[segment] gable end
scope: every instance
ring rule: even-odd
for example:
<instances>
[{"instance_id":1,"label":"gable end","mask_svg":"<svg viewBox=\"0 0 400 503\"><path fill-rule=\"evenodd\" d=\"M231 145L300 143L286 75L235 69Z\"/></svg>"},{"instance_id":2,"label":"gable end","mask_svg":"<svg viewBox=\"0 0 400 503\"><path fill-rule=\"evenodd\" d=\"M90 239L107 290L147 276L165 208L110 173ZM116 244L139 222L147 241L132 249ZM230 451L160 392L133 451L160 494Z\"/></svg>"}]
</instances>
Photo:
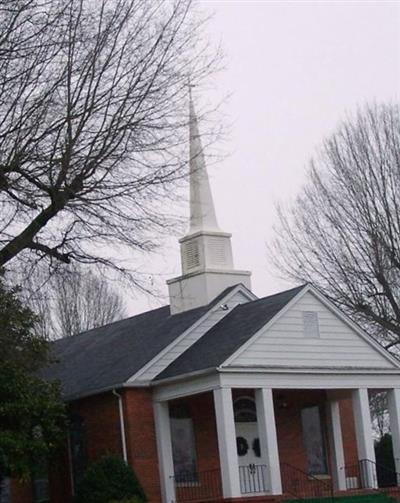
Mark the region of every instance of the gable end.
<instances>
[{"instance_id":1,"label":"gable end","mask_svg":"<svg viewBox=\"0 0 400 503\"><path fill-rule=\"evenodd\" d=\"M358 369L365 368L390 370L400 368L399 362L336 307L312 286L308 285L266 325L260 330L244 345L223 363L222 367L260 367L301 368L351 368Z\"/></svg>"}]
</instances>

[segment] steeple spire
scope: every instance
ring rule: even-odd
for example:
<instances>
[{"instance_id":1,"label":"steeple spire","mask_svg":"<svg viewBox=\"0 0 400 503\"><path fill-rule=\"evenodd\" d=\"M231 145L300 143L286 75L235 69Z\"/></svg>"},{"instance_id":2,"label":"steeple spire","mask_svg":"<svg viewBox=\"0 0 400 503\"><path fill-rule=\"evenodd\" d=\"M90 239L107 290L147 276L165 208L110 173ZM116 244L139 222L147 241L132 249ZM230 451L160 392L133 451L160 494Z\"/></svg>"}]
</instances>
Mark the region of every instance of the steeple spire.
<instances>
[{"instance_id":1,"label":"steeple spire","mask_svg":"<svg viewBox=\"0 0 400 503\"><path fill-rule=\"evenodd\" d=\"M190 222L188 234L180 239L182 275L167 281L169 292L171 313L173 314L207 304L228 287L240 283L250 289L250 272L234 270L231 243L231 234L221 231L218 226L215 211L200 135L189 84L189 155L190 189Z\"/></svg>"},{"instance_id":2,"label":"steeple spire","mask_svg":"<svg viewBox=\"0 0 400 503\"><path fill-rule=\"evenodd\" d=\"M218 231L219 229L216 218L215 209L205 162L204 154L198 127L198 122L194 107L191 90L189 85L189 139L190 171L190 223L189 234L201 231Z\"/></svg>"}]
</instances>

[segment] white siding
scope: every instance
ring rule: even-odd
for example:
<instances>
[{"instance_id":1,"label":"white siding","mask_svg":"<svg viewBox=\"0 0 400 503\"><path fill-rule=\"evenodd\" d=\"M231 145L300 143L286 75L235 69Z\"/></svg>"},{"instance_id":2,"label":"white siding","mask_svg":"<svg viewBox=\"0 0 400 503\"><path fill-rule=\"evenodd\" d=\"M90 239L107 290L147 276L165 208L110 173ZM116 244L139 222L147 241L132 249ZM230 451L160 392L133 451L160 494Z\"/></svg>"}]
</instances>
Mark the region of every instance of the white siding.
<instances>
[{"instance_id":1,"label":"white siding","mask_svg":"<svg viewBox=\"0 0 400 503\"><path fill-rule=\"evenodd\" d=\"M166 350L156 357L153 361L148 364L138 376L134 376L134 380L138 379L141 381L151 380L166 368L171 363L208 331L213 326L229 313L237 305L249 302L249 297L239 290L232 294L228 294L226 298L222 299L219 306L216 306L210 312L206 318L198 325L184 334L173 342ZM226 311L218 307L225 304L229 307Z\"/></svg>"},{"instance_id":2,"label":"white siding","mask_svg":"<svg viewBox=\"0 0 400 503\"><path fill-rule=\"evenodd\" d=\"M393 368L393 364L323 304L310 292L308 292L302 297L268 329L266 329L234 359L230 362L230 366L240 365L263 366L345 367L364 368ZM303 315L305 311L318 313L320 337L316 338L305 337L303 326Z\"/></svg>"}]
</instances>

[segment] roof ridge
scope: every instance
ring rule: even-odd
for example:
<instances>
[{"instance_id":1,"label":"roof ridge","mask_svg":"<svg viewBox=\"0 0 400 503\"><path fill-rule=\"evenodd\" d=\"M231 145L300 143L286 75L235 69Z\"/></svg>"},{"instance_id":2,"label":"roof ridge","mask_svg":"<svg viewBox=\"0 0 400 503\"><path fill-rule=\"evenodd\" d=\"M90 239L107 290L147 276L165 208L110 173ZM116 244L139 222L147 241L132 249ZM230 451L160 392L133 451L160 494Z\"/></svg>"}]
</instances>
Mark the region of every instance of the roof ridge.
<instances>
[{"instance_id":1,"label":"roof ridge","mask_svg":"<svg viewBox=\"0 0 400 503\"><path fill-rule=\"evenodd\" d=\"M304 283L296 287L293 287L289 289L278 292L274 294L269 295L250 301L246 303L240 304L235 307L243 307L249 305L253 305L261 301L270 300L281 295L289 293L295 290L299 290L300 291L310 283Z\"/></svg>"},{"instance_id":2,"label":"roof ridge","mask_svg":"<svg viewBox=\"0 0 400 503\"><path fill-rule=\"evenodd\" d=\"M121 322L130 320L144 316L166 308L170 308L170 304L166 304L157 308L135 314L131 316L110 322L103 325L86 330L72 336L66 336L55 339L51 341L52 343L68 339L71 337L77 337L88 334L94 330L98 330ZM188 310L173 314L169 314L170 317L174 316L175 317L191 312L195 312L197 310L211 308L220 300L231 291L239 285L243 285L239 283L226 288L211 301L207 304L202 306L198 306Z\"/></svg>"}]
</instances>

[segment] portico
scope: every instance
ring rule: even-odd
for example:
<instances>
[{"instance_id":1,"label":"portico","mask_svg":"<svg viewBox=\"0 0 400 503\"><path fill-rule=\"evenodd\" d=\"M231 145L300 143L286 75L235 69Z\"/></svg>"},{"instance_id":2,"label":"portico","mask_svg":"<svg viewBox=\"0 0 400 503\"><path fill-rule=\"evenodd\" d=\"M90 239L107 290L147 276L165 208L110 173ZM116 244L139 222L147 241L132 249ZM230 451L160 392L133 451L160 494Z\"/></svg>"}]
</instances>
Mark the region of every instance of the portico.
<instances>
[{"instance_id":1,"label":"portico","mask_svg":"<svg viewBox=\"0 0 400 503\"><path fill-rule=\"evenodd\" d=\"M279 495L301 491L310 496L321 490L345 491L351 489L374 488L378 484L374 467L375 458L368 399L368 389L388 389L391 403L391 429L399 432L400 426L394 403L398 399L400 384L400 373L377 372L369 374L357 372L339 373L304 370L300 372L255 370L244 372L237 369L200 376L193 376L190 380L160 383L154 391L156 421L169 426L157 429L159 449L163 454L163 461L160 471L164 486L163 502L184 501L188 492L199 495L199 500L218 495L226 499L265 495ZM194 426L194 436L203 435L201 442L208 445L214 441L209 463L204 453L196 460L199 471L189 480L175 480L177 473L174 463L171 421L168 404L192 402L190 410ZM257 437L260 449L256 463L244 464L242 459L249 459L246 451L253 451L255 438L243 436L244 447L241 453L238 438L243 430L236 406L242 396L255 401ZM307 427L305 410L311 411L316 406L321 414L321 437L325 451L310 469L310 456L318 455L318 445L313 453L307 453ZM203 419L205 403L211 409L207 422L215 424L214 439L212 429L196 421L196 413L200 408ZM318 470L318 464L326 460L326 473L312 473L312 469ZM400 457L398 446L394 441L394 457ZM347 417L346 432L342 432L342 420ZM352 467L359 466L359 462L365 464L356 474ZM348 418L349 412L355 417L351 425ZM248 421L247 431L253 427L254 421ZM196 397L203 396L196 406ZM399 388L392 388L395 380ZM211 438L204 438L205 430ZM161 422L160 410L164 410Z\"/></svg>"}]
</instances>

